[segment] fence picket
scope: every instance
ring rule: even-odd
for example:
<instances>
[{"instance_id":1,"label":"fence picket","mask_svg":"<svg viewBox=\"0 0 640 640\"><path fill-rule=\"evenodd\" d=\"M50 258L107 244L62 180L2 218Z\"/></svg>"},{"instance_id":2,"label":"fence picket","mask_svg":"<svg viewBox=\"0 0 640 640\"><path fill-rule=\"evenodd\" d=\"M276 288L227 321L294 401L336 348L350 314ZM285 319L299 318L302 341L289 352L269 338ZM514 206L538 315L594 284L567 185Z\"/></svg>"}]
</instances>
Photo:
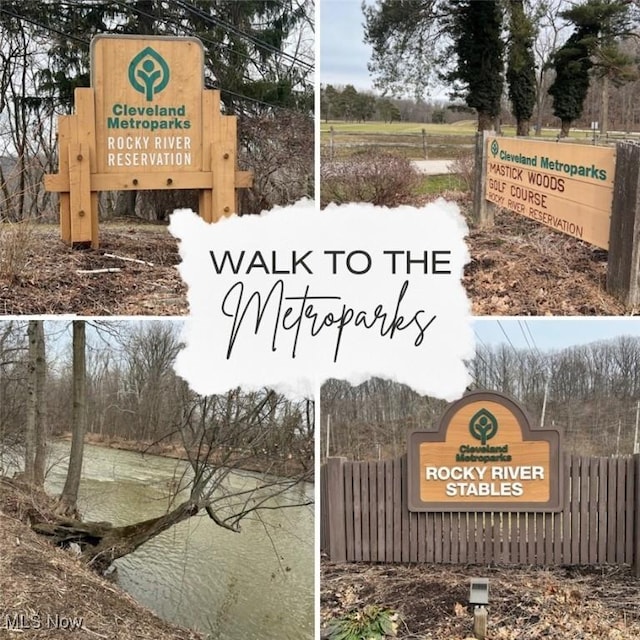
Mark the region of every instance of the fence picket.
<instances>
[{"instance_id":1,"label":"fence picket","mask_svg":"<svg viewBox=\"0 0 640 640\"><path fill-rule=\"evenodd\" d=\"M406 456L393 460L361 463L332 458L320 471L320 490L322 510L320 528L322 551L343 561L458 563L480 564L495 563L551 565L556 564L633 564L636 572L640 573L640 494L640 455L615 458L591 458L566 455L563 467L563 510L555 513L464 512L464 504L459 512L410 512L408 508Z\"/></svg>"}]
</instances>

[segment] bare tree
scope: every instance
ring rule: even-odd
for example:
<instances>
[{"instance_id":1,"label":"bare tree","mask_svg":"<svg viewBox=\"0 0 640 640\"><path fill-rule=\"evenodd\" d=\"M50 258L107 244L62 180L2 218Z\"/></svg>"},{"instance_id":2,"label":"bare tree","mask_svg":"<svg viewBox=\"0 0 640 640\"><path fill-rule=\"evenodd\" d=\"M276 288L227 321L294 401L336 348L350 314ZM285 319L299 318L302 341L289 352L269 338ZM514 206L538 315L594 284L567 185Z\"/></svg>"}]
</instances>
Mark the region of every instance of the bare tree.
<instances>
[{"instance_id":1,"label":"bare tree","mask_svg":"<svg viewBox=\"0 0 640 640\"><path fill-rule=\"evenodd\" d=\"M60 510L64 513L75 513L82 468L84 441L87 420L86 405L86 331L85 320L73 320L73 387L72 438L70 456L67 475L63 491L60 497Z\"/></svg>"},{"instance_id":2,"label":"bare tree","mask_svg":"<svg viewBox=\"0 0 640 640\"><path fill-rule=\"evenodd\" d=\"M44 417L44 392L46 365L44 327L42 320L30 320L28 326L28 340L29 346L25 445L25 480L37 486L42 487L44 483L46 460L46 443Z\"/></svg>"}]
</instances>

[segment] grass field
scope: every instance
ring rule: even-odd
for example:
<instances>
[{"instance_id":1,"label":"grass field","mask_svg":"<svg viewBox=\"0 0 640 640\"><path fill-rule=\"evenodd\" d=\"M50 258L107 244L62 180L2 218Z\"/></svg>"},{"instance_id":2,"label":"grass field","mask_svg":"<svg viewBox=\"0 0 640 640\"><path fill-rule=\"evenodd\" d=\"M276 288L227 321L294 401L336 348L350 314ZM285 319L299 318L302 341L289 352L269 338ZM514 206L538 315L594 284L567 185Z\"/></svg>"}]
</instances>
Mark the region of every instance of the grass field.
<instances>
[{"instance_id":1,"label":"grass field","mask_svg":"<svg viewBox=\"0 0 640 640\"><path fill-rule=\"evenodd\" d=\"M476 129L476 120L465 120L450 124L439 124L396 122L391 123L375 122L360 123L337 121L322 122L320 127L321 135L320 140L323 154L331 156L331 140L333 137L333 157L337 159L346 158L360 152L368 152L372 149L389 152L411 158L423 158L436 159L455 158L472 150L474 144ZM592 144L593 134L590 130L574 129L570 133L569 140L579 143ZM621 139L638 138L639 133L627 134L620 132L613 132L604 139L598 138L598 144L606 144ZM542 139L555 139L560 131L555 128L547 128L542 131ZM506 125L501 133L505 136L515 136L515 127Z\"/></svg>"}]
</instances>

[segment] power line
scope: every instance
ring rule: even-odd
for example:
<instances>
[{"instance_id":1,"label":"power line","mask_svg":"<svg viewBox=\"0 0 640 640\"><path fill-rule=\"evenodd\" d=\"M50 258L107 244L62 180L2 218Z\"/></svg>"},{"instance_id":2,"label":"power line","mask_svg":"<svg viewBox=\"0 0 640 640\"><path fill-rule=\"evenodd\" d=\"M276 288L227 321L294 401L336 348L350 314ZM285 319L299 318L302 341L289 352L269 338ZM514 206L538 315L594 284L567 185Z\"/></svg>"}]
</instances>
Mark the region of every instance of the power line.
<instances>
[{"instance_id":1,"label":"power line","mask_svg":"<svg viewBox=\"0 0 640 640\"><path fill-rule=\"evenodd\" d=\"M18 15L0 7L0 13L4 13L18 20L22 20L31 24L45 31L59 35L66 39L74 40L89 48L90 42L82 38L66 33L47 25L33 19ZM271 108L280 109L294 113L299 113L298 110L267 102L226 89L220 88L220 91L247 101Z\"/></svg>"},{"instance_id":2,"label":"power line","mask_svg":"<svg viewBox=\"0 0 640 640\"><path fill-rule=\"evenodd\" d=\"M314 65L277 48L272 45L257 38L218 18L215 18L205 13L200 9L183 0L174 0L177 5L199 17L210 24L222 26L232 33L247 40L256 46L277 54L289 60L295 64L306 67L309 72L314 70Z\"/></svg>"}]
</instances>

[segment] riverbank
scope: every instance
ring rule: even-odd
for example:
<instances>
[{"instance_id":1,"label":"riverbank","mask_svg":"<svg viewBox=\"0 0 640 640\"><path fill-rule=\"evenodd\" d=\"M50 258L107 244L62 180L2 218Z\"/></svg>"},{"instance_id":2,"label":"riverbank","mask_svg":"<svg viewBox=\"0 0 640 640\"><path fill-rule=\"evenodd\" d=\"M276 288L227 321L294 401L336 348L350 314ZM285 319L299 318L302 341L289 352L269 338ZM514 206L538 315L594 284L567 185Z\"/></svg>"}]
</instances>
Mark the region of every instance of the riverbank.
<instances>
[{"instance_id":1,"label":"riverbank","mask_svg":"<svg viewBox=\"0 0 640 640\"><path fill-rule=\"evenodd\" d=\"M304 480L312 483L314 479L313 460L306 460L302 461L296 457L280 456L251 456L244 452L238 452L237 457L238 466L235 467L234 455L226 452L224 457L225 465L234 467L242 470L279 476L285 478L296 478L304 476ZM85 438L85 443L100 447L134 452L187 461L189 457L182 444L162 441L158 442L144 442L119 438L113 438L94 433L86 433ZM71 438L71 433L65 433L56 437L58 439L70 442ZM223 459L220 454L219 459Z\"/></svg>"},{"instance_id":2,"label":"riverbank","mask_svg":"<svg viewBox=\"0 0 640 640\"><path fill-rule=\"evenodd\" d=\"M46 633L47 640L75 638L85 640L100 638L111 640L201 640L205 637L198 633L177 627L164 621L142 606L116 585L99 576L78 560L71 551L55 547L31 530L28 523L35 519L48 520L53 506L53 500L40 493L33 493L0 478L0 637L14 637L26 640L41 638Z\"/></svg>"}]
</instances>

